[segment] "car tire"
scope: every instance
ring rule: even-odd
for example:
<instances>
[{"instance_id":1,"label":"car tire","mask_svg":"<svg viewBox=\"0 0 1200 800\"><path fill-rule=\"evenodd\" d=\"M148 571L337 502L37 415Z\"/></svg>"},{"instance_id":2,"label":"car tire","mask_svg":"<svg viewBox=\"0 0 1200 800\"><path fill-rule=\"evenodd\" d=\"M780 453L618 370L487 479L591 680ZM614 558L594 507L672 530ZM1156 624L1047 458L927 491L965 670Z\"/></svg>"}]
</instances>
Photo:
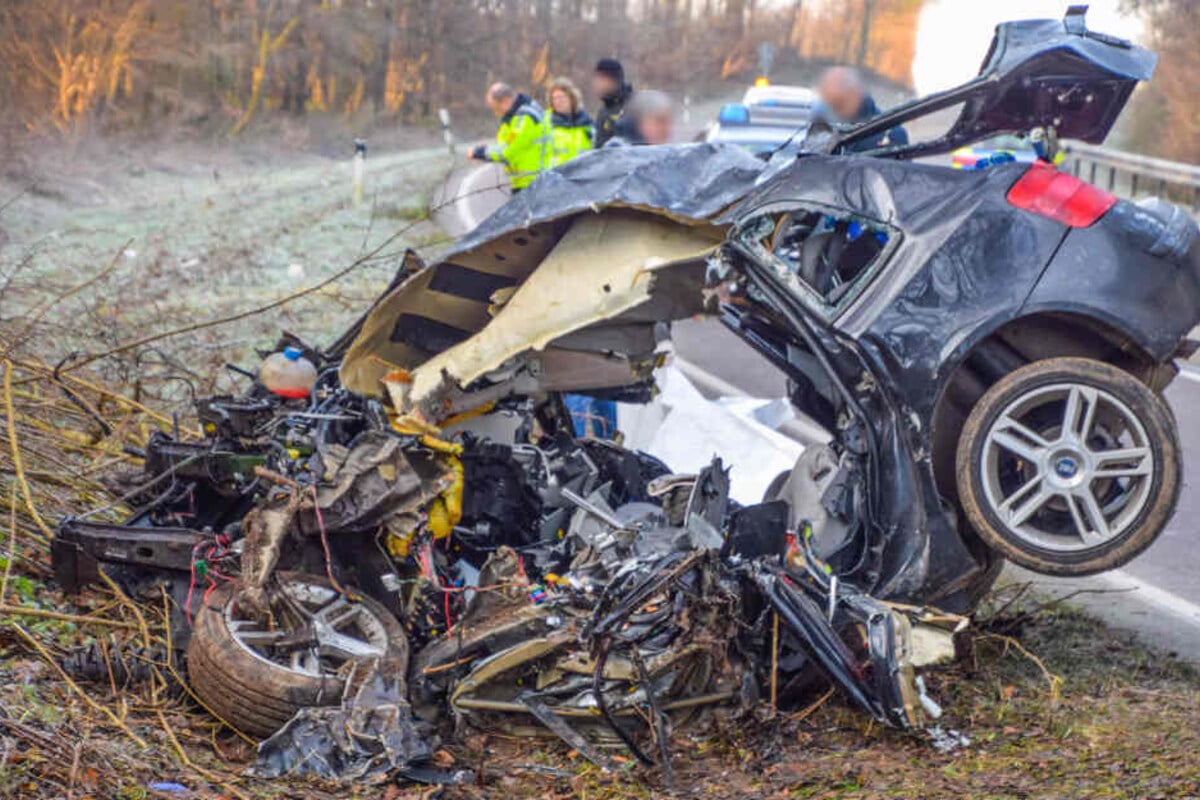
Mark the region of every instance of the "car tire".
<instances>
[{"instance_id":1,"label":"car tire","mask_svg":"<svg viewBox=\"0 0 1200 800\"><path fill-rule=\"evenodd\" d=\"M265 739L280 729L302 708L341 704L352 670L342 670L342 674L308 674L274 663L253 651L235 636L230 624L237 586L232 580L215 588L196 615L187 652L188 679L195 696L207 710L226 724L251 737ZM355 613L367 615L378 640L387 637L381 658L389 659L388 668L398 670L402 676L407 670L408 651L407 638L399 622L381 603L348 591L354 598ZM278 575L280 582L294 581L337 595L325 578L305 574L284 572Z\"/></svg>"},{"instance_id":2,"label":"car tire","mask_svg":"<svg viewBox=\"0 0 1200 800\"><path fill-rule=\"evenodd\" d=\"M985 543L1014 563L1040 573L1063 576L1087 575L1120 567L1148 547L1162 531L1173 514L1180 489L1182 466L1175 420L1168 406L1159 396L1127 372L1103 362L1080 358L1056 358L1035 362L1015 370L991 387L974 406L959 437L956 458L958 492L967 520Z\"/></svg>"}]
</instances>

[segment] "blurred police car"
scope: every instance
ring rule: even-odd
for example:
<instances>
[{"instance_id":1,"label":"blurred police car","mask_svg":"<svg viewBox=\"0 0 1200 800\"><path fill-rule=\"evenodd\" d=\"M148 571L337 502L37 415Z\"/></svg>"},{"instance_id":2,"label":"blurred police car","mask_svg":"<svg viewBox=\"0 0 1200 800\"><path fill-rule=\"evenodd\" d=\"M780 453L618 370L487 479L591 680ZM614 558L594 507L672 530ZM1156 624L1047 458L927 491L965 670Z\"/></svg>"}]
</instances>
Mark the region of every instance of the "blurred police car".
<instances>
[{"instance_id":1,"label":"blurred police car","mask_svg":"<svg viewBox=\"0 0 1200 800\"><path fill-rule=\"evenodd\" d=\"M982 169L995 164L1013 162L1032 163L1038 160L1039 155L1033 144L1024 138L1011 135L1002 135L985 140L974 146L961 148L952 152L951 166L956 169Z\"/></svg>"},{"instance_id":2,"label":"blurred police car","mask_svg":"<svg viewBox=\"0 0 1200 800\"><path fill-rule=\"evenodd\" d=\"M815 110L817 99L813 91L804 87L771 85L761 79L747 91L741 103L726 104L720 110L717 121L701 136L704 141L736 144L756 155L766 156L785 146L798 146L803 139Z\"/></svg>"}]
</instances>

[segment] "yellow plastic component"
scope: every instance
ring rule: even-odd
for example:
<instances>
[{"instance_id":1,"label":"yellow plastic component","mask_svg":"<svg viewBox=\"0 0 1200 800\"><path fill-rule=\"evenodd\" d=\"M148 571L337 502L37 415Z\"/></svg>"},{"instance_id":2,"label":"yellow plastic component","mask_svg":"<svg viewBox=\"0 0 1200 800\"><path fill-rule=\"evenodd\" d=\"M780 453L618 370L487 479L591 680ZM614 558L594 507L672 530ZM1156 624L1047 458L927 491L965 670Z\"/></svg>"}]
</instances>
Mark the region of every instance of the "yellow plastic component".
<instances>
[{"instance_id":1,"label":"yellow plastic component","mask_svg":"<svg viewBox=\"0 0 1200 800\"><path fill-rule=\"evenodd\" d=\"M429 506L427 526L435 539L443 539L449 536L454 526L461 520L464 483L464 470L461 461L456 457L461 451L461 446L428 437L422 437L422 444L428 439L451 448L457 448L454 455L447 455L447 460L454 476L451 485L435 498ZM446 449L440 452L451 452ZM429 445L433 449L438 449Z\"/></svg>"},{"instance_id":2,"label":"yellow plastic component","mask_svg":"<svg viewBox=\"0 0 1200 800\"><path fill-rule=\"evenodd\" d=\"M402 535L393 533L389 534L386 541L387 549L392 556L402 559L407 558L410 552L413 536L413 532Z\"/></svg>"},{"instance_id":3,"label":"yellow plastic component","mask_svg":"<svg viewBox=\"0 0 1200 800\"><path fill-rule=\"evenodd\" d=\"M393 417L391 423L394 430L403 435L435 435L440 431L437 427L423 418L417 410L404 415Z\"/></svg>"},{"instance_id":4,"label":"yellow plastic component","mask_svg":"<svg viewBox=\"0 0 1200 800\"><path fill-rule=\"evenodd\" d=\"M425 434L419 437L419 442L424 446L436 452L445 454L454 457L461 455L463 451L462 445L440 439L430 434Z\"/></svg>"},{"instance_id":5,"label":"yellow plastic component","mask_svg":"<svg viewBox=\"0 0 1200 800\"><path fill-rule=\"evenodd\" d=\"M490 412L496 405L496 401L491 401L477 408L454 415L441 421L440 428L447 428Z\"/></svg>"}]
</instances>

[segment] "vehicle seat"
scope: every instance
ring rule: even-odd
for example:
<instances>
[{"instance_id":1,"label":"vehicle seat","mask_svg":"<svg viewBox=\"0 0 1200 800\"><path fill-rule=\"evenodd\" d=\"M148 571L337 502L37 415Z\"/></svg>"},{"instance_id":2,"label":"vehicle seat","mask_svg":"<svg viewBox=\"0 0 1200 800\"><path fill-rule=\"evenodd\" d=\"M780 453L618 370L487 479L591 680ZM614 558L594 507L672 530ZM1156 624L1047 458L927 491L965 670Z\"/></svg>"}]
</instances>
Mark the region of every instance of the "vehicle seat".
<instances>
[{"instance_id":1,"label":"vehicle seat","mask_svg":"<svg viewBox=\"0 0 1200 800\"><path fill-rule=\"evenodd\" d=\"M832 282L845 240L844 234L836 229L811 235L804 241L800 254L800 277L812 288L824 297L833 287Z\"/></svg>"}]
</instances>

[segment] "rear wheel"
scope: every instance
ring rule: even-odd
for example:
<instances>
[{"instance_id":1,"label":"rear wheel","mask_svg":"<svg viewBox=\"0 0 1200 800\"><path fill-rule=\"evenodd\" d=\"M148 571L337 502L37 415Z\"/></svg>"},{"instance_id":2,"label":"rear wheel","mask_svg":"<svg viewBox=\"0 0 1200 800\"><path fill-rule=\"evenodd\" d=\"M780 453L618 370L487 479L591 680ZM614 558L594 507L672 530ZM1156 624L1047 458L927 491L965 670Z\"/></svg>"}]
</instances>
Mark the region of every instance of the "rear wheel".
<instances>
[{"instance_id":1,"label":"rear wheel","mask_svg":"<svg viewBox=\"0 0 1200 800\"><path fill-rule=\"evenodd\" d=\"M1180 486L1181 465L1175 421L1163 400L1128 373L1103 362L1077 358L1057 358L1034 363L1013 371L985 393L969 415L960 438L957 453L957 480L960 498L971 525L988 545L1019 565L1047 574L1080 576L1118 567L1152 544L1174 512Z\"/></svg>"},{"instance_id":2,"label":"rear wheel","mask_svg":"<svg viewBox=\"0 0 1200 800\"><path fill-rule=\"evenodd\" d=\"M195 694L212 713L244 733L264 739L274 734L302 707L339 705L357 666L387 660L387 668L403 674L407 671L408 647L404 629L385 607L368 597L344 597L323 578L299 573L280 573L276 625L273 629L241 612L236 602L236 584L230 582L216 588L196 616L188 650L188 677Z\"/></svg>"}]
</instances>

